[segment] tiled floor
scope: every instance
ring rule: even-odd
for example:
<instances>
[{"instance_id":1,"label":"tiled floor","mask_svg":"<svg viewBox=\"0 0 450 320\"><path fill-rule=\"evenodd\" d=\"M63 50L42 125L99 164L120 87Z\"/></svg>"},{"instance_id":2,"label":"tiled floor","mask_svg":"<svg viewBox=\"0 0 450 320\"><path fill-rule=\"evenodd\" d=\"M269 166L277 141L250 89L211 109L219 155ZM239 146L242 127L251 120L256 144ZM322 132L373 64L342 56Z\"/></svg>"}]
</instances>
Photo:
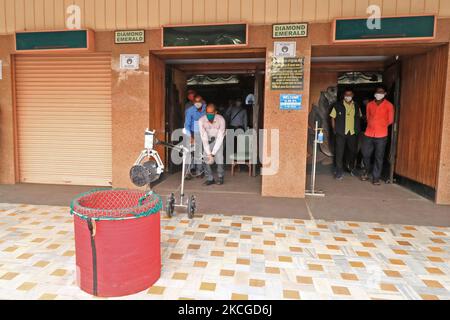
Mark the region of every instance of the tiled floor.
<instances>
[{"instance_id":1,"label":"tiled floor","mask_svg":"<svg viewBox=\"0 0 450 320\"><path fill-rule=\"evenodd\" d=\"M162 221L163 270L162 277L155 287L125 299L372 299L450 299L450 228L425 227L348 222L330 222L214 215L200 217L190 221L184 216ZM0 204L0 299L92 299L75 286L75 264L72 220L68 208L24 205Z\"/></svg>"}]
</instances>

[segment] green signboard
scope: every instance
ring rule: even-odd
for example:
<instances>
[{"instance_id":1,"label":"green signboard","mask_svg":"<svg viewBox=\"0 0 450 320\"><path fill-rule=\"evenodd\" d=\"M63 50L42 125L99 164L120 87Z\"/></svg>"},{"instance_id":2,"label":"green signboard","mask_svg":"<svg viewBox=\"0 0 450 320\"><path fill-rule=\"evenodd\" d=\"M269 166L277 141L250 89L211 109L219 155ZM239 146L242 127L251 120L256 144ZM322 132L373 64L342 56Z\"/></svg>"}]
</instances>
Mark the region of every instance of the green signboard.
<instances>
[{"instance_id":1,"label":"green signboard","mask_svg":"<svg viewBox=\"0 0 450 320\"><path fill-rule=\"evenodd\" d=\"M432 15L428 16L393 17L385 18L381 18L381 29L369 28L368 23L368 19L338 19L335 23L335 42L344 41L367 41L396 39L401 40L415 39L417 38L422 39L433 38L435 34L435 16Z\"/></svg>"},{"instance_id":2,"label":"green signboard","mask_svg":"<svg viewBox=\"0 0 450 320\"><path fill-rule=\"evenodd\" d=\"M163 47L186 47L209 46L228 46L247 45L247 24L224 24L222 25L212 25L190 26L168 27L163 27Z\"/></svg>"},{"instance_id":3,"label":"green signboard","mask_svg":"<svg viewBox=\"0 0 450 320\"><path fill-rule=\"evenodd\" d=\"M83 49L88 48L88 36L86 30L67 30L69 31L46 32L32 32L16 33L16 50L19 51L34 50L36 51L43 50L78 49Z\"/></svg>"}]
</instances>

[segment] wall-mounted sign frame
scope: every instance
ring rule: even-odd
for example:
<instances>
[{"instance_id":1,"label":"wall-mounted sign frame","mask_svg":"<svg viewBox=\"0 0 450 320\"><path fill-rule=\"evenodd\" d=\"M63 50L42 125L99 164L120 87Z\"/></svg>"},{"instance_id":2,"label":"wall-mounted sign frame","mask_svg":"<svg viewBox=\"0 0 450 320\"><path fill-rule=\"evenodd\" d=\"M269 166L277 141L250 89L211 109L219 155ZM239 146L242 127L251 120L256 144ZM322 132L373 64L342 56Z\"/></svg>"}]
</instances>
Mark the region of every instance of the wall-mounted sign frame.
<instances>
[{"instance_id":1,"label":"wall-mounted sign frame","mask_svg":"<svg viewBox=\"0 0 450 320\"><path fill-rule=\"evenodd\" d=\"M277 57L296 57L297 53L296 49L298 44L294 41L290 42L274 42L274 56Z\"/></svg>"},{"instance_id":2,"label":"wall-mounted sign frame","mask_svg":"<svg viewBox=\"0 0 450 320\"><path fill-rule=\"evenodd\" d=\"M287 24L274 24L273 27L273 33L272 37L275 39L280 38L301 38L308 37L309 28L309 24L307 23L291 23Z\"/></svg>"},{"instance_id":3,"label":"wall-mounted sign frame","mask_svg":"<svg viewBox=\"0 0 450 320\"><path fill-rule=\"evenodd\" d=\"M410 16L389 16L381 18L381 29L370 29L367 25L368 18L366 17L347 19L343 18L335 19L333 25L332 38L334 43L376 42L387 41L405 41L432 40L436 37L437 19L435 15L412 15Z\"/></svg>"},{"instance_id":4,"label":"wall-mounted sign frame","mask_svg":"<svg viewBox=\"0 0 450 320\"><path fill-rule=\"evenodd\" d=\"M272 60L270 73L271 81L271 90L295 90L302 91L304 88L304 66L305 58L303 57L288 58L282 57L273 57Z\"/></svg>"},{"instance_id":5,"label":"wall-mounted sign frame","mask_svg":"<svg viewBox=\"0 0 450 320\"><path fill-rule=\"evenodd\" d=\"M118 30L120 31L115 31L115 44L130 44L141 43L145 43L145 30L126 30L122 31Z\"/></svg>"},{"instance_id":6,"label":"wall-mounted sign frame","mask_svg":"<svg viewBox=\"0 0 450 320\"><path fill-rule=\"evenodd\" d=\"M287 111L297 111L302 110L303 96L302 94L281 94L280 97L280 110Z\"/></svg>"},{"instance_id":7,"label":"wall-mounted sign frame","mask_svg":"<svg viewBox=\"0 0 450 320\"><path fill-rule=\"evenodd\" d=\"M95 50L95 43L94 36L95 34L93 30L85 29L81 30L59 30L37 31L16 32L14 36L15 46L15 54L26 53L52 53L91 52Z\"/></svg>"},{"instance_id":8,"label":"wall-mounted sign frame","mask_svg":"<svg viewBox=\"0 0 450 320\"><path fill-rule=\"evenodd\" d=\"M120 57L120 69L123 70L137 70L139 69L140 61L140 55L138 54L121 54Z\"/></svg>"},{"instance_id":9,"label":"wall-mounted sign frame","mask_svg":"<svg viewBox=\"0 0 450 320\"><path fill-rule=\"evenodd\" d=\"M188 48L229 47L244 47L248 45L248 24L244 23L224 23L220 24L210 24L188 25L170 25L161 27L162 37L161 36L162 41L161 46L165 49Z\"/></svg>"}]
</instances>

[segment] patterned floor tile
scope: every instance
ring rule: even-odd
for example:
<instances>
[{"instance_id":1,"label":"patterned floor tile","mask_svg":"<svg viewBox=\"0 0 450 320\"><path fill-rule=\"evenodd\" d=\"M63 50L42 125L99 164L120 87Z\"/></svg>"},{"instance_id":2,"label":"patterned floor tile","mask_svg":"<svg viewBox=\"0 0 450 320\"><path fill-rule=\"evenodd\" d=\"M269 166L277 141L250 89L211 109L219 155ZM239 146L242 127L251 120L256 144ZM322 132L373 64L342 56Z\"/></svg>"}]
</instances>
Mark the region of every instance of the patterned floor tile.
<instances>
[{"instance_id":1,"label":"patterned floor tile","mask_svg":"<svg viewBox=\"0 0 450 320\"><path fill-rule=\"evenodd\" d=\"M450 299L450 228L441 228L418 226L388 225L358 222L332 222L234 216L204 215L192 221L181 215L171 219L162 219L162 276L155 286L143 292L122 299L227 299L242 300L265 299L412 299L435 300ZM75 257L73 227L68 208L43 206L0 204L0 299L38 299L43 300L102 299L93 297L81 291L75 284Z\"/></svg>"}]
</instances>

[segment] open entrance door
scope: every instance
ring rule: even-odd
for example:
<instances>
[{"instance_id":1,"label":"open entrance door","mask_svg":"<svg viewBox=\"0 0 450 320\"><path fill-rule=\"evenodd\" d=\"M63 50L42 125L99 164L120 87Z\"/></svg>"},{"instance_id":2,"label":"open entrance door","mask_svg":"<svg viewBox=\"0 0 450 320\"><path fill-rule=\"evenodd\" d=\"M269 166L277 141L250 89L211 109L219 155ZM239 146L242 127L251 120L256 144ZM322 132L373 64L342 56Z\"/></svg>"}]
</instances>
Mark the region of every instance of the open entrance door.
<instances>
[{"instance_id":1,"label":"open entrance door","mask_svg":"<svg viewBox=\"0 0 450 320\"><path fill-rule=\"evenodd\" d=\"M149 59L149 63L150 67L149 72L150 87L149 93L150 109L149 128L152 130L156 130L156 137L160 140L165 140L165 99L165 62L155 55L150 54ZM156 149L159 153L162 159L162 161L167 163L167 151L162 147L157 145Z\"/></svg>"},{"instance_id":2,"label":"open entrance door","mask_svg":"<svg viewBox=\"0 0 450 320\"><path fill-rule=\"evenodd\" d=\"M166 91L166 106L165 111L166 115L165 130L165 141L169 141L175 144L182 142L180 141L173 141L172 134L178 129L183 128L184 124L184 114L185 110L184 106L187 83L187 77L185 73L170 65L166 65L166 81L165 85ZM182 169L181 165L176 164L168 158L166 162L166 166L170 174L180 171Z\"/></svg>"},{"instance_id":3,"label":"open entrance door","mask_svg":"<svg viewBox=\"0 0 450 320\"><path fill-rule=\"evenodd\" d=\"M397 157L398 135L400 111L401 85L401 62L399 61L399 57L395 57L395 61L391 65L387 67L383 74L384 84L385 82L388 92L388 100L394 104L395 110L395 120L394 124L390 127L390 141L389 146L387 152L387 161L386 183L390 184L395 183L395 169Z\"/></svg>"},{"instance_id":4,"label":"open entrance door","mask_svg":"<svg viewBox=\"0 0 450 320\"><path fill-rule=\"evenodd\" d=\"M254 93L253 117L252 121L254 130L259 133L259 130L263 128L264 110L263 105L264 107L264 95L265 77L263 72L256 72L255 76ZM256 176L257 168L257 164L254 164L252 172L254 176ZM262 145L259 140L262 135L258 135L258 139L257 144Z\"/></svg>"}]
</instances>

